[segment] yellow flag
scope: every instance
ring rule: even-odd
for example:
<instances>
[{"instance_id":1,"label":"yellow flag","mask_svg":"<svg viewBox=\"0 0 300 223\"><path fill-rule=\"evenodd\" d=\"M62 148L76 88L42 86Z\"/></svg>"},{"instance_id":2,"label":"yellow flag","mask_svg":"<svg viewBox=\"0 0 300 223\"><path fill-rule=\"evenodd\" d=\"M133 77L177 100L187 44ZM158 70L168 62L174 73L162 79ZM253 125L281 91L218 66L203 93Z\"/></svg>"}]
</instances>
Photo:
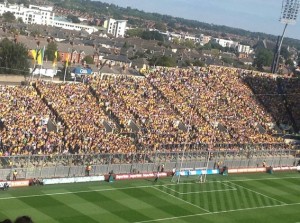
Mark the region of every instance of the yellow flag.
<instances>
[{"instance_id":1,"label":"yellow flag","mask_svg":"<svg viewBox=\"0 0 300 223\"><path fill-rule=\"evenodd\" d=\"M42 65L43 64L44 50L45 49L39 49L37 52L37 63L38 65Z\"/></svg>"},{"instance_id":2,"label":"yellow flag","mask_svg":"<svg viewBox=\"0 0 300 223\"><path fill-rule=\"evenodd\" d=\"M68 67L69 63L69 54L67 54L65 67Z\"/></svg>"},{"instance_id":3,"label":"yellow flag","mask_svg":"<svg viewBox=\"0 0 300 223\"><path fill-rule=\"evenodd\" d=\"M57 63L58 53L59 52L55 51L54 54L53 67L55 67Z\"/></svg>"},{"instance_id":4,"label":"yellow flag","mask_svg":"<svg viewBox=\"0 0 300 223\"><path fill-rule=\"evenodd\" d=\"M37 57L36 53L37 55L37 51L35 50L31 50L31 54L33 58L34 61L36 61Z\"/></svg>"}]
</instances>

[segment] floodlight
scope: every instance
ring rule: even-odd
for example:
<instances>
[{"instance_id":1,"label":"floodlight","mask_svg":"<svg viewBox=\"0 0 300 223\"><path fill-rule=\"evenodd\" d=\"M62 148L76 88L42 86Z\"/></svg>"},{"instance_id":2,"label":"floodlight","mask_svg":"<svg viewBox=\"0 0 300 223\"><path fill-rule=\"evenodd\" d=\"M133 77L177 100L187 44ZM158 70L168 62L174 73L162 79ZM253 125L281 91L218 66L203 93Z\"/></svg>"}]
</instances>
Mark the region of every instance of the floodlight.
<instances>
[{"instance_id":1,"label":"floodlight","mask_svg":"<svg viewBox=\"0 0 300 223\"><path fill-rule=\"evenodd\" d=\"M284 24L295 24L297 19L300 5L300 0L283 0L282 4L282 8L281 13L280 22Z\"/></svg>"},{"instance_id":2,"label":"floodlight","mask_svg":"<svg viewBox=\"0 0 300 223\"><path fill-rule=\"evenodd\" d=\"M277 72L280 55L281 48L285 33L288 24L295 24L299 13L300 4L300 0L283 0L282 2L282 6L281 15L279 21L284 24L285 24L283 32L280 38L278 39L276 47L277 47L274 56L271 71L272 73L276 73Z\"/></svg>"}]
</instances>

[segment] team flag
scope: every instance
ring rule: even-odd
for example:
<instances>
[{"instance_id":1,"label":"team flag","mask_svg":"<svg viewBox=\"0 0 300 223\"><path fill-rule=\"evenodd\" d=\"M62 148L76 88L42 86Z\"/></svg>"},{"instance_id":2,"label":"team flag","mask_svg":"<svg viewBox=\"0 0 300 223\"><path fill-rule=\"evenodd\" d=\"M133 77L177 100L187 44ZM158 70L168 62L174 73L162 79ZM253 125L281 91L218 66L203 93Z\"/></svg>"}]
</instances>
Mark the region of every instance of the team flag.
<instances>
[{"instance_id":1,"label":"team flag","mask_svg":"<svg viewBox=\"0 0 300 223\"><path fill-rule=\"evenodd\" d=\"M35 50L31 50L31 54L33 58L34 61L36 61L37 57L37 51Z\"/></svg>"},{"instance_id":2,"label":"team flag","mask_svg":"<svg viewBox=\"0 0 300 223\"><path fill-rule=\"evenodd\" d=\"M58 53L58 51L55 51L54 54L53 67L55 67L57 63Z\"/></svg>"},{"instance_id":3,"label":"team flag","mask_svg":"<svg viewBox=\"0 0 300 223\"><path fill-rule=\"evenodd\" d=\"M67 68L69 65L69 54L67 54L65 67Z\"/></svg>"},{"instance_id":4,"label":"team flag","mask_svg":"<svg viewBox=\"0 0 300 223\"><path fill-rule=\"evenodd\" d=\"M43 64L44 52L44 48L40 49L38 49L37 54L37 63L38 65L42 65Z\"/></svg>"}]
</instances>

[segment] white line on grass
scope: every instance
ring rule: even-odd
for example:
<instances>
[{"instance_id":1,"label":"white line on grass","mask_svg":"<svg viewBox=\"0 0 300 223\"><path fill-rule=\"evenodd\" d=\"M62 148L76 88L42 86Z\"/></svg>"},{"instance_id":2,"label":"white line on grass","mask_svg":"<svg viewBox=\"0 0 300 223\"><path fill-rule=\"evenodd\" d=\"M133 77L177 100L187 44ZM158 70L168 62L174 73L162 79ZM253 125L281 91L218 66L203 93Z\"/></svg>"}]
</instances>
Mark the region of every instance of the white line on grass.
<instances>
[{"instance_id":1,"label":"white line on grass","mask_svg":"<svg viewBox=\"0 0 300 223\"><path fill-rule=\"evenodd\" d=\"M45 194L29 195L24 196L10 197L0 197L0 200L7 200L12 199L25 198L36 197L47 196L64 195L72 194L83 193L97 192L108 191L122 190L131 189L146 188L150 188L154 186L139 186L137 187L133 187L115 188L111 188L95 190L91 190L77 191L68 191L64 192L50 193Z\"/></svg>"},{"instance_id":2,"label":"white line on grass","mask_svg":"<svg viewBox=\"0 0 300 223\"><path fill-rule=\"evenodd\" d=\"M179 194L181 192L179 192L175 190L170 188L170 187L163 185L163 187L174 192Z\"/></svg>"},{"instance_id":3,"label":"white line on grass","mask_svg":"<svg viewBox=\"0 0 300 223\"><path fill-rule=\"evenodd\" d=\"M238 189L234 187L223 182L224 181L219 181L220 183L232 189L236 189L234 190Z\"/></svg>"},{"instance_id":4,"label":"white line on grass","mask_svg":"<svg viewBox=\"0 0 300 223\"><path fill-rule=\"evenodd\" d=\"M211 212L207 213L203 213L188 215L178 216L174 217L164 218L150 220L135 222L132 223L144 223L155 222L166 221L170 220L186 218L200 216L216 214L220 214L225 213L243 211L252 210L269 208L287 206L300 205L300 203L291 203L293 204L288 204L274 205L264 206L248 208L238 209L222 211Z\"/></svg>"},{"instance_id":5,"label":"white line on grass","mask_svg":"<svg viewBox=\"0 0 300 223\"><path fill-rule=\"evenodd\" d=\"M274 180L289 179L300 179L299 175L298 177L278 177L262 178L245 179L235 180L230 180L230 182L240 182L249 181L253 181L268 180Z\"/></svg>"},{"instance_id":6,"label":"white line on grass","mask_svg":"<svg viewBox=\"0 0 300 223\"><path fill-rule=\"evenodd\" d=\"M172 183L174 184L153 185L155 186L151 185L130 187L112 188L95 190L74 191L72 193L72 191L53 193L41 194L33 195L21 196L13 197L15 196L7 197L0 197L0 200L5 200L23 198L37 197L46 196L65 195L70 194L83 193L96 192L107 191L122 190L131 189L146 188L164 186L174 185L189 184L195 184L193 183L182 183L176 184ZM290 179L296 178L300 179L299 177L283 177L281 178L269 178L261 179L263 178L253 179L234 180L228 181L209 181L205 183L224 182L239 182L248 181L267 180L271 180Z\"/></svg>"},{"instance_id":7,"label":"white line on grass","mask_svg":"<svg viewBox=\"0 0 300 223\"><path fill-rule=\"evenodd\" d=\"M257 194L268 198L274 200L283 204L287 204L286 203L274 198L259 192L253 190L248 188L232 182L228 182L236 186L237 187L239 187L245 189L249 191Z\"/></svg>"},{"instance_id":8,"label":"white line on grass","mask_svg":"<svg viewBox=\"0 0 300 223\"><path fill-rule=\"evenodd\" d=\"M153 188L161 192L162 193L164 193L168 195L181 201L193 206L198 208L208 213L211 212L199 206L189 202L185 200L175 196L159 189L160 188L154 187Z\"/></svg>"},{"instance_id":9,"label":"white line on grass","mask_svg":"<svg viewBox=\"0 0 300 223\"><path fill-rule=\"evenodd\" d=\"M228 191L233 190L238 190L235 188L231 189L227 189L213 190L202 191L194 192L184 192L186 193L177 192L177 193L182 195L187 194L192 194L203 193L218 192Z\"/></svg>"}]
</instances>

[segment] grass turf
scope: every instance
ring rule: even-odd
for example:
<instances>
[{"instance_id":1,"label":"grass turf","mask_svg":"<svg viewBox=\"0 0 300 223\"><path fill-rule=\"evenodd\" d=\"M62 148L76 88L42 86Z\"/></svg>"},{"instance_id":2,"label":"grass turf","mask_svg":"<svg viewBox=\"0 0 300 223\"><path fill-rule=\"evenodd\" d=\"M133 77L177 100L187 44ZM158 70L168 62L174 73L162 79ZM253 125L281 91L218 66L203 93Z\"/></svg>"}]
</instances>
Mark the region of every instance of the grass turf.
<instances>
[{"instance_id":1,"label":"grass turf","mask_svg":"<svg viewBox=\"0 0 300 223\"><path fill-rule=\"evenodd\" d=\"M7 218L13 219L21 215L30 215L36 223L53 223L57 222L64 223L81 223L116 222L125 223L170 222L174 223L193 222L228 222L232 223L239 222L248 223L252 222L275 223L279 222L292 223L300 222L300 174L296 172L289 172L285 173L232 175L226 176L215 175L207 177L207 182L202 184L189 182L183 182L179 184L172 184L170 178L161 178L155 185L152 180L117 181L113 183L103 182L40 186L23 188L18 188L0 192L0 220Z\"/></svg>"}]
</instances>

